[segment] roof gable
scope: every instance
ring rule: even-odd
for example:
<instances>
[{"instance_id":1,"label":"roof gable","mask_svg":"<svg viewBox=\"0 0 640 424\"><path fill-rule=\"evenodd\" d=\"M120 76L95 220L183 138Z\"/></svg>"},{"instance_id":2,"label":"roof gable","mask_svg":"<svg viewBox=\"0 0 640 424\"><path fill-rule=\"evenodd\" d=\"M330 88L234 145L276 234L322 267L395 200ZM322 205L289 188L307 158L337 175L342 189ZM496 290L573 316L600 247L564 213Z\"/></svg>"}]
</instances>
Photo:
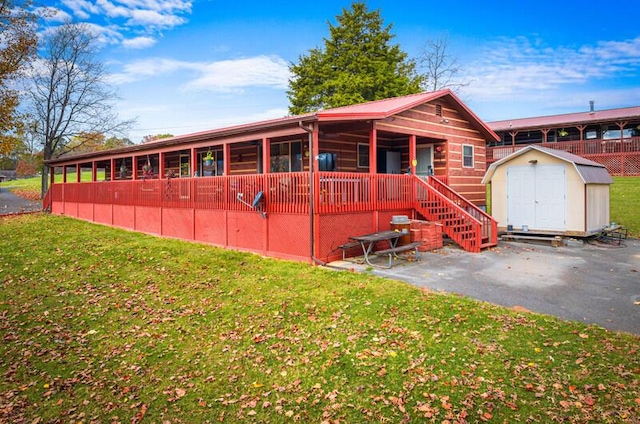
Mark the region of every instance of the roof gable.
<instances>
[{"instance_id":1,"label":"roof gable","mask_svg":"<svg viewBox=\"0 0 640 424\"><path fill-rule=\"evenodd\" d=\"M380 100L319 111L315 115L319 121L350 120L384 119L423 104L445 97L451 100L463 117L468 120L471 125L478 128L485 138L496 140L500 139L495 132L474 113L449 89L444 89L431 92L426 92Z\"/></svg>"}]
</instances>

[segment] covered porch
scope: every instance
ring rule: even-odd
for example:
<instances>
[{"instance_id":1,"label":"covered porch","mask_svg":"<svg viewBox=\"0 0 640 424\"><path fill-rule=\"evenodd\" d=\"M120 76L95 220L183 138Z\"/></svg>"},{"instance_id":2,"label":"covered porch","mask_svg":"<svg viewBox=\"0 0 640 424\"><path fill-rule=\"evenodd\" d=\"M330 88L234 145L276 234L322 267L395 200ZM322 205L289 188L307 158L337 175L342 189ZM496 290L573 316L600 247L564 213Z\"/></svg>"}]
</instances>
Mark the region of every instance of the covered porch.
<instances>
[{"instance_id":1,"label":"covered porch","mask_svg":"<svg viewBox=\"0 0 640 424\"><path fill-rule=\"evenodd\" d=\"M497 138L450 91L444 90L314 113L176 137L105 152L96 152L60 158L49 162L51 187L44 203L52 212L149 233L192 240L289 259L313 261L337 259L341 254L338 248L351 236L390 229L391 216L401 214L416 218L443 222L444 232L470 252L498 243L495 222L484 212L485 190L481 182L485 167L484 151L487 138Z\"/></svg>"}]
</instances>

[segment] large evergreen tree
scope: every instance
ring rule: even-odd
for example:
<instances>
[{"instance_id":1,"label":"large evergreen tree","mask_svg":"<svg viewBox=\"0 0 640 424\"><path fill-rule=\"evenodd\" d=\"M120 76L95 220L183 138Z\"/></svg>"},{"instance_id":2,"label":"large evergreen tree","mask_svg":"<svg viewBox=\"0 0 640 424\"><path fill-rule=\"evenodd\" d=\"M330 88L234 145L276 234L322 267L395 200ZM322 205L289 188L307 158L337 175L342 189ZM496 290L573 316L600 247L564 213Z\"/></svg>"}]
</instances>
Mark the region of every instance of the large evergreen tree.
<instances>
[{"instance_id":1,"label":"large evergreen tree","mask_svg":"<svg viewBox=\"0 0 640 424\"><path fill-rule=\"evenodd\" d=\"M398 45L392 45L391 25L384 27L379 11L369 11L364 2L353 2L350 10L344 9L343 14L337 17L337 25L329 24L330 38L324 40L324 49L311 49L308 54L300 57L298 63L289 65L293 76L289 81L288 97L290 101L289 112L296 114L376 100L419 92L423 78L416 73L415 64Z\"/></svg>"}]
</instances>

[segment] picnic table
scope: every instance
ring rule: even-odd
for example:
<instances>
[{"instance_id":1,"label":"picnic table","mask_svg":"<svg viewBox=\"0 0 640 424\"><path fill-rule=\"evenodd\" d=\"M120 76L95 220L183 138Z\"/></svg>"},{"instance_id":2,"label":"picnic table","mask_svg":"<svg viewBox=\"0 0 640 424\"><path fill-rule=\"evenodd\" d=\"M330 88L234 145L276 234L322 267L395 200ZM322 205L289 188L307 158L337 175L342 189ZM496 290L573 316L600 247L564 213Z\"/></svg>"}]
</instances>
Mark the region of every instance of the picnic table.
<instances>
[{"instance_id":1,"label":"picnic table","mask_svg":"<svg viewBox=\"0 0 640 424\"><path fill-rule=\"evenodd\" d=\"M389 261L386 268L391 268L394 259L399 258L398 253L414 250L418 258L419 252L416 248L421 245L421 242L415 242L398 246L398 241L404 234L398 231L387 230L358 236L354 236L348 237L352 240L359 243L362 249L365 262L371 266L378 266L370 261L370 256L381 256L388 255ZM388 242L389 247L384 249L375 250L380 242Z\"/></svg>"}]
</instances>

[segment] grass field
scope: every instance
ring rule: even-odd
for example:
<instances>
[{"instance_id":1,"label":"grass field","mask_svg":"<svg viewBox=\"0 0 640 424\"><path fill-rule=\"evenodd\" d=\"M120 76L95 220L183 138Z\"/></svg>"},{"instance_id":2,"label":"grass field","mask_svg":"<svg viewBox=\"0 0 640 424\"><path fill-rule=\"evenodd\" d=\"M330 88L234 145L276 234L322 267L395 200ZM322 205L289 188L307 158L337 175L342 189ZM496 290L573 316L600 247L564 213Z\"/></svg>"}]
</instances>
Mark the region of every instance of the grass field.
<instances>
[{"instance_id":1,"label":"grass field","mask_svg":"<svg viewBox=\"0 0 640 424\"><path fill-rule=\"evenodd\" d=\"M610 189L610 215L611 221L621 224L628 229L631 235L637 238L640 237L640 177L614 177L614 183Z\"/></svg>"},{"instance_id":2,"label":"grass field","mask_svg":"<svg viewBox=\"0 0 640 424\"><path fill-rule=\"evenodd\" d=\"M640 338L540 315L519 312L457 296L425 292L407 284L366 275L342 272L114 229L59 216L38 214L0 219L0 374L0 422L159 422L184 423L221 422L373 422L513 422L635 423L640 419Z\"/></svg>"}]
</instances>

